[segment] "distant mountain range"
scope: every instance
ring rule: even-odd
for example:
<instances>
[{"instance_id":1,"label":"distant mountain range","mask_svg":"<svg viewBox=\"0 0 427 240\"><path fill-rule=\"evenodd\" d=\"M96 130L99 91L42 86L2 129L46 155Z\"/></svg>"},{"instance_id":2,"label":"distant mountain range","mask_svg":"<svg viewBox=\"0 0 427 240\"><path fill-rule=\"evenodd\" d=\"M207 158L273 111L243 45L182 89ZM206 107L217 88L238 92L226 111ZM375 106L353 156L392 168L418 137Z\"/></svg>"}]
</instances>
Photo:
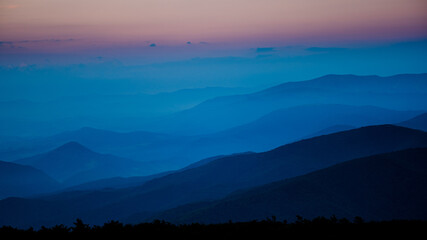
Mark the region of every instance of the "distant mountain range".
<instances>
[{"instance_id":1,"label":"distant mountain range","mask_svg":"<svg viewBox=\"0 0 427 240\"><path fill-rule=\"evenodd\" d=\"M127 188L139 186L151 180L165 176L174 173L198 167L208 163L217 159L225 157L225 155L219 155L221 156L216 156L200 160L181 169L173 171L168 171L146 176L128 177L118 177L108 178L87 182L73 186L60 190L61 191L78 191L95 190L112 189ZM244 154L249 154L250 152L247 153L233 154L233 156Z\"/></svg>"},{"instance_id":2,"label":"distant mountain range","mask_svg":"<svg viewBox=\"0 0 427 240\"><path fill-rule=\"evenodd\" d=\"M343 75L330 75L307 81L286 83L254 93L224 96L228 89L209 89L152 96L103 97L92 99L63 99L58 102L34 106L27 102L0 103L0 108L10 112L0 116L0 125L24 132L44 132L43 137L7 137L10 133L0 130L0 226L34 227L70 224L78 217L91 224L100 224L112 219L134 223L160 218L178 223L201 222L209 223L261 219L271 216L291 220L297 215L308 217L336 215L351 218L358 215L371 220L402 219L427 219L427 192L424 187L427 182L427 74L406 74L388 77ZM153 131L118 132L89 127L70 128L85 123L111 130L117 122L130 129L149 129ZM150 120L140 117L149 112L156 112L156 104L163 107ZM89 103L82 107L82 115L77 117L74 112L80 103ZM62 129L78 129L53 134L56 123ZM62 114L63 119L57 118L51 127L54 114ZM154 106L142 99L156 100ZM175 97L178 102L167 106ZM101 109L96 109L97 104L104 104ZM186 110L173 113L177 108ZM46 116L36 114L46 111Z\"/></svg>"},{"instance_id":3,"label":"distant mountain range","mask_svg":"<svg viewBox=\"0 0 427 240\"><path fill-rule=\"evenodd\" d=\"M382 153L410 148L427 146L427 133L415 130L388 125L361 128L313 138L289 144L267 152L226 157L218 159L200 167L169 175L146 183L139 191L146 191L150 189L156 189L156 194L181 194L178 196L170 195L170 198L183 201L187 198L189 203L195 199L206 200L218 198L234 191L304 174L356 158ZM170 199L164 202L164 208L168 207L175 201ZM157 207L162 207L161 201L156 202ZM167 186L173 186L173 193ZM164 190L160 191L161 186Z\"/></svg>"},{"instance_id":4,"label":"distant mountain range","mask_svg":"<svg viewBox=\"0 0 427 240\"><path fill-rule=\"evenodd\" d=\"M91 191L100 190L105 190L105 189L109 190L114 189L127 188L139 186L153 179L165 176L172 173L173 171L168 172L164 172L157 174L145 176L125 177L117 177L105 178L86 182L67 187L68 186L64 186L59 190L56 192L82 191L86 191L91 190Z\"/></svg>"},{"instance_id":5,"label":"distant mountain range","mask_svg":"<svg viewBox=\"0 0 427 240\"><path fill-rule=\"evenodd\" d=\"M147 167L147 174L153 174L165 171L179 169L198 160L217 155L226 155L239 152L256 151L265 151L298 140L315 136L320 131L338 125L350 125L355 128L369 125L398 123L416 116L420 112L412 111L396 111L370 106L354 106L330 104L322 105L309 105L280 109L250 123L212 134L193 136L177 136L141 131L125 133L120 133L90 128L83 128L78 130L61 133L50 137L33 139L25 141L15 142L9 146L5 145L0 152L0 159L13 160L48 151L68 142L75 141L80 143L94 151L102 153L107 153L141 162L149 162L151 167ZM328 133L335 132L330 129ZM337 131L346 129L335 129Z\"/></svg>"},{"instance_id":6,"label":"distant mountain range","mask_svg":"<svg viewBox=\"0 0 427 240\"><path fill-rule=\"evenodd\" d=\"M338 124L340 125L334 125L321 130L311 134L305 137L306 138L310 138L318 136L325 135L338 132L345 131L357 128L357 127L349 125L344 125Z\"/></svg>"},{"instance_id":7,"label":"distant mountain range","mask_svg":"<svg viewBox=\"0 0 427 240\"><path fill-rule=\"evenodd\" d=\"M424 131L427 131L427 113L423 113L425 114L422 114L406 121L399 123L397 125L405 127L407 127Z\"/></svg>"},{"instance_id":8,"label":"distant mountain range","mask_svg":"<svg viewBox=\"0 0 427 240\"><path fill-rule=\"evenodd\" d=\"M254 93L220 97L206 101L192 108L172 115L151 125L150 129L161 131L190 134L212 133L248 123L276 110L301 105L324 104L336 104L361 106L368 105L398 110L427 110L427 74L403 74L388 77L344 75L328 75L308 81L289 82Z\"/></svg>"},{"instance_id":9,"label":"distant mountain range","mask_svg":"<svg viewBox=\"0 0 427 240\"><path fill-rule=\"evenodd\" d=\"M203 136L193 142L191 146L193 154L212 154L213 150L218 154L229 154L234 152L255 151L266 151L284 144L303 139L311 135L315 135L320 131L336 125L350 125L354 128L371 125L386 124L394 124L417 116L421 112L411 111L397 111L371 106L355 106L331 104L324 104L322 105L306 105L281 109L275 111L247 124L216 133Z\"/></svg>"},{"instance_id":10,"label":"distant mountain range","mask_svg":"<svg viewBox=\"0 0 427 240\"><path fill-rule=\"evenodd\" d=\"M427 187L427 148L405 150L362 158L343 163L305 175L277 182L236 193L218 201L188 205L167 211L162 214L157 215L152 219L162 219L175 223L222 223L231 221L244 221L261 220L274 216L279 220L285 219L293 222L298 215L311 219L318 216L330 216L334 215L338 218L351 218L359 216L367 220L383 220L404 219L427 220ZM130 221L141 220L131 216Z\"/></svg>"},{"instance_id":11,"label":"distant mountain range","mask_svg":"<svg viewBox=\"0 0 427 240\"><path fill-rule=\"evenodd\" d=\"M118 152L127 152L130 147L143 148L157 142L169 140L176 138L172 136L164 134L142 131L126 132L124 133L86 127L77 130L64 132L47 137L24 139L16 140L9 143L0 144L0 155L1 159L10 160L14 160L40 153L52 150L60 146L69 142L77 142L95 151L103 153L110 153L114 154Z\"/></svg>"},{"instance_id":12,"label":"distant mountain range","mask_svg":"<svg viewBox=\"0 0 427 240\"><path fill-rule=\"evenodd\" d=\"M138 176L143 175L148 172L147 169L148 165L143 163L117 157L112 155L100 154L92 151L76 142L69 142L49 152L31 157L18 160L14 162L23 165L28 165L41 170L66 185L71 185L110 177L125 176Z\"/></svg>"},{"instance_id":13,"label":"distant mountain range","mask_svg":"<svg viewBox=\"0 0 427 240\"><path fill-rule=\"evenodd\" d=\"M237 88L211 87L206 88L184 89L173 92L167 92L155 94L132 94L110 95L96 95L68 96L49 101L34 101L24 100L4 101L0 102L0 131L3 135L18 136L46 136L72 129L77 129L86 126L92 126L96 128L107 129L115 129L123 131L132 131L136 129L142 129L146 122L161 116L184 110L192 107L202 102L215 97L246 93L249 93L249 89ZM122 122L126 122L125 126Z\"/></svg>"},{"instance_id":14,"label":"distant mountain range","mask_svg":"<svg viewBox=\"0 0 427 240\"><path fill-rule=\"evenodd\" d=\"M426 110L427 74L402 74L388 77L344 75L328 75L311 80L285 83L254 93L248 93L248 89L220 88L188 89L175 92L152 95L143 94L129 95L89 96L80 96L68 97L48 102L37 102L22 100L0 102L0 133L7 136L47 136L67 130L80 128L86 126L102 129L128 131L148 129L156 132L173 133L197 135L216 132L248 123L276 110L302 105L323 104L362 105L369 105L398 110Z\"/></svg>"},{"instance_id":15,"label":"distant mountain range","mask_svg":"<svg viewBox=\"0 0 427 240\"><path fill-rule=\"evenodd\" d=\"M29 166L25 166L13 163L0 161L0 199L11 196L19 196L19 197L46 192L50 192L51 191L59 188L59 183L41 171Z\"/></svg>"},{"instance_id":16,"label":"distant mountain range","mask_svg":"<svg viewBox=\"0 0 427 240\"><path fill-rule=\"evenodd\" d=\"M130 220L144 220L160 212L186 204L204 201L211 201L221 199L234 192L302 175L357 158L412 148L427 147L427 132L389 125L367 127L316 137L286 145L267 152L259 153L249 153L215 159L197 167L172 173L149 181L139 186L130 188L105 190L67 192L30 199L11 198L0 201L0 225L31 226L50 225L60 223L69 224L78 217L89 223L102 223L109 219ZM347 174L342 174L342 182L346 181ZM333 182L340 183L341 178L335 178ZM356 174L360 169L355 169ZM363 191L362 187L357 191ZM405 173L402 177L409 175Z\"/></svg>"}]
</instances>

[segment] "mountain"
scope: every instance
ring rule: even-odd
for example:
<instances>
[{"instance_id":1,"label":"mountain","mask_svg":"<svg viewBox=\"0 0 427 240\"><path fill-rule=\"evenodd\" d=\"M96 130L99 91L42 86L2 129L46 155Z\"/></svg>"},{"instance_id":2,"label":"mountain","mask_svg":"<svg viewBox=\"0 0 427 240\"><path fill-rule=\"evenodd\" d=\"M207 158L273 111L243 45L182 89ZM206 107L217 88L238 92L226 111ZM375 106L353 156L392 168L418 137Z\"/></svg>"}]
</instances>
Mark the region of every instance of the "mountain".
<instances>
[{"instance_id":1,"label":"mountain","mask_svg":"<svg viewBox=\"0 0 427 240\"><path fill-rule=\"evenodd\" d=\"M128 132L123 133L104 130L86 127L73 131L69 131L54 135L50 137L43 139L47 144L52 143L64 143L72 141L78 142L87 147L96 151L106 151L107 149L116 148L127 147L135 145L144 146L160 140L168 139L170 137L168 135L157 133L140 131Z\"/></svg>"},{"instance_id":2,"label":"mountain","mask_svg":"<svg viewBox=\"0 0 427 240\"><path fill-rule=\"evenodd\" d=\"M418 147L427 147L427 133L421 131L390 125L380 125L361 128L308 139L285 145L267 152L242 154L215 159L201 166L177 172L149 181L138 187L122 189L66 192L35 199L11 199L0 201L0 224L15 225L23 227L33 225L48 225L60 223L70 224L78 217L89 223L99 224L112 219L124 220L138 213L142 220L158 212L173 208L188 203L220 199L237 190L254 187L301 175L353 159L388 152ZM24 216L20 209L27 209ZM38 208L34 214L31 208Z\"/></svg>"},{"instance_id":3,"label":"mountain","mask_svg":"<svg viewBox=\"0 0 427 240\"><path fill-rule=\"evenodd\" d=\"M168 172L164 172L157 174L147 176L125 177L115 177L103 179L87 182L73 186L64 189L60 189L58 192L81 191L95 190L112 189L128 188L133 187L139 186L153 179L165 176L172 173L173 171Z\"/></svg>"},{"instance_id":4,"label":"mountain","mask_svg":"<svg viewBox=\"0 0 427 240\"><path fill-rule=\"evenodd\" d=\"M152 168L157 170L151 174L181 168L197 160L217 155L225 155L238 152L257 151L265 151L287 143L305 138L312 137L314 133L335 125L351 125L357 127L400 122L416 116L420 112L412 111L398 111L369 106L352 106L332 104L324 104L322 105L309 105L280 109L250 123L216 133L197 136L176 136L147 132L138 132L120 133L90 128L84 128L74 131L66 132L46 138L36 139L20 144L14 144L13 148L7 148L5 152L0 153L0 157L7 159L14 156L27 155L31 152L37 154L54 148L61 144L71 141L77 141L97 152L106 153L139 161L151 162ZM335 129L335 133L341 129Z\"/></svg>"},{"instance_id":5,"label":"mountain","mask_svg":"<svg viewBox=\"0 0 427 240\"><path fill-rule=\"evenodd\" d=\"M233 194L219 201L189 205L168 211L154 217L177 223L214 223L231 221L242 221L261 220L274 215L279 219L295 220L296 214L309 219L319 216L330 216L335 215L339 218L345 217L349 219L359 215L366 220L383 220L404 219L427 220L427 187L427 148L419 148L377 155L353 160L305 175L269 184Z\"/></svg>"},{"instance_id":6,"label":"mountain","mask_svg":"<svg viewBox=\"0 0 427 240\"><path fill-rule=\"evenodd\" d=\"M240 152L242 153L237 153L226 155L220 155L207 158L201 160L191 164L179 170L179 171L183 171L194 168L202 166L215 160L220 159L226 157L233 157L245 155L250 154L254 154L254 152Z\"/></svg>"},{"instance_id":7,"label":"mountain","mask_svg":"<svg viewBox=\"0 0 427 240\"><path fill-rule=\"evenodd\" d=\"M3 135L18 136L48 136L56 133L88 126L96 128L121 131L132 131L136 129L144 129L145 123L158 117L187 109L211 98L236 94L249 93L249 89L235 88L208 87L204 88L184 89L173 92L166 92L155 94L130 93L128 94L106 95L95 94L89 95L80 94L76 96L59 97L51 100L34 101L24 100L0 101L0 131Z\"/></svg>"},{"instance_id":8,"label":"mountain","mask_svg":"<svg viewBox=\"0 0 427 240\"><path fill-rule=\"evenodd\" d=\"M226 157L218 159L200 167L169 175L146 183L139 190L142 194L132 200L142 202L144 198L163 199L156 201L150 210L165 208L169 208L173 205L185 202L194 202L195 199L204 200L219 198L236 190L252 187L304 174L356 158L415 147L427 147L427 133L415 130L388 125L366 127L338 133L308 139L285 145L267 152ZM131 205L126 201L116 206L120 208ZM140 208L142 212L149 209ZM167 199L161 198L168 195Z\"/></svg>"},{"instance_id":9,"label":"mountain","mask_svg":"<svg viewBox=\"0 0 427 240\"><path fill-rule=\"evenodd\" d=\"M187 160L187 156L192 153L184 147L193 137L167 135L159 133L140 131L122 133L90 128L85 127L76 131L66 132L42 139L38 142L51 146L54 144L71 141L76 141L80 143L94 151L107 154L110 154L133 160L137 162L143 162L148 166L144 175L159 173L165 171L175 170L202 158L192 158L192 160Z\"/></svg>"},{"instance_id":10,"label":"mountain","mask_svg":"<svg viewBox=\"0 0 427 240\"><path fill-rule=\"evenodd\" d=\"M18 160L14 162L21 164L32 166L43 171L52 177L64 183L65 185L81 183L109 177L143 175L147 170L148 165L130 160L110 155L96 153L76 142L69 142L49 152L31 157Z\"/></svg>"},{"instance_id":11,"label":"mountain","mask_svg":"<svg viewBox=\"0 0 427 240\"><path fill-rule=\"evenodd\" d=\"M227 155L219 155L221 156L216 156L200 160L181 169L174 171L168 171L146 176L128 177L127 178L121 177L117 177L97 180L95 181L87 182L64 189L61 189L57 192L72 191L82 191L93 190L112 189L127 188L134 187L142 185L147 182L156 178L159 178L176 172L183 171L194 168L199 167L212 161L225 157ZM246 153L241 153L233 154L233 156L244 154L249 154L250 152Z\"/></svg>"},{"instance_id":12,"label":"mountain","mask_svg":"<svg viewBox=\"0 0 427 240\"><path fill-rule=\"evenodd\" d=\"M69 141L77 141L100 153L106 153L138 161L151 161L157 164L152 174L173 169L178 169L190 163L209 156L249 151L265 151L271 148L303 138L312 136L316 132L334 125L352 125L356 127L375 124L396 123L406 120L402 114L400 118L394 118L397 122L391 122L393 118L373 121L363 124L359 123L355 124L335 121L328 124L319 125L318 128L307 131L309 127L314 126L313 121L304 128L298 128L304 130L304 134L295 134L286 129L298 129L286 119L293 119L285 114L300 105L314 106L341 105L351 105L365 108L367 104L387 108L405 110L426 110L427 90L427 74L406 74L387 77L343 75L330 75L307 81L285 83L256 93L236 95L215 98L204 102L190 109L156 120L151 124L145 125L147 129L163 132L175 132L183 134L196 134L196 136L186 137L146 132L128 133L116 133L108 131L90 128L86 128L58 135L51 138L43 139L38 138L23 144L0 144L0 159L9 161L31 156L53 149ZM317 119L320 115L312 114L299 113L303 118L293 118L307 121ZM109 139L124 139L124 137L135 140L111 141ZM269 126L261 125L272 121L275 125ZM374 110L372 116L380 116ZM327 118L326 113L319 117ZM416 115L407 115L409 119ZM64 119L60 124L66 124ZM346 118L347 122L352 118Z\"/></svg>"},{"instance_id":13,"label":"mountain","mask_svg":"<svg viewBox=\"0 0 427 240\"><path fill-rule=\"evenodd\" d=\"M326 135L338 132L345 131L357 128L357 127L349 125L335 125L331 126L316 132L309 135L304 138L310 138L323 135Z\"/></svg>"},{"instance_id":14,"label":"mountain","mask_svg":"<svg viewBox=\"0 0 427 240\"><path fill-rule=\"evenodd\" d=\"M0 161L0 199L12 196L19 197L51 191L59 187L59 183L41 171L29 166L25 166L13 163Z\"/></svg>"},{"instance_id":15,"label":"mountain","mask_svg":"<svg viewBox=\"0 0 427 240\"><path fill-rule=\"evenodd\" d=\"M215 98L204 102L190 109L179 112L154 122L150 128L158 131L190 134L199 134L212 133L241 125L255 120L275 110L301 105L324 104L331 104L354 105L358 106L369 105L398 110L427 110L427 74L403 74L388 77L344 75L328 75L311 80L298 82L288 82L256 93L236 95Z\"/></svg>"},{"instance_id":16,"label":"mountain","mask_svg":"<svg viewBox=\"0 0 427 240\"><path fill-rule=\"evenodd\" d=\"M226 130L218 133L202 136L191 143L192 154L196 155L200 152L199 158L207 156L201 154L215 155L213 154L229 154L234 152L257 151L255 152L266 151L288 143L306 138L314 133L335 125L350 125L354 128L371 125L388 124L393 124L413 117L419 114L419 112L413 111L397 111L371 106L354 106L331 104L324 104L320 105L306 105L276 110L250 123ZM338 129L332 132L338 132Z\"/></svg>"},{"instance_id":17,"label":"mountain","mask_svg":"<svg viewBox=\"0 0 427 240\"><path fill-rule=\"evenodd\" d=\"M417 116L411 119L407 120L397 124L397 125L410 128L416 129L424 131L427 131L427 113L423 113L423 114Z\"/></svg>"},{"instance_id":18,"label":"mountain","mask_svg":"<svg viewBox=\"0 0 427 240\"><path fill-rule=\"evenodd\" d=\"M105 154L109 154L147 164L145 175L159 173L164 171L175 170L201 159L201 158L192 157L191 150L187 148L189 143L198 137L182 136L176 136L150 132L141 131L129 132L116 132L86 127L73 131L69 131L47 137L25 139L13 142L0 144L0 158L9 161L14 161L19 159L26 158L49 151L69 142L78 142L96 152Z\"/></svg>"},{"instance_id":19,"label":"mountain","mask_svg":"<svg viewBox=\"0 0 427 240\"><path fill-rule=\"evenodd\" d=\"M85 127L72 131L67 131L47 137L28 139L22 139L19 141L14 141L9 144L4 144L0 145L0 156L6 160L14 160L51 150L69 142L78 142L94 151L119 155L126 152L130 147L137 147L141 148L159 141L163 141L174 138L173 137L165 134L141 131L127 132L124 133L104 130L87 127Z\"/></svg>"}]
</instances>

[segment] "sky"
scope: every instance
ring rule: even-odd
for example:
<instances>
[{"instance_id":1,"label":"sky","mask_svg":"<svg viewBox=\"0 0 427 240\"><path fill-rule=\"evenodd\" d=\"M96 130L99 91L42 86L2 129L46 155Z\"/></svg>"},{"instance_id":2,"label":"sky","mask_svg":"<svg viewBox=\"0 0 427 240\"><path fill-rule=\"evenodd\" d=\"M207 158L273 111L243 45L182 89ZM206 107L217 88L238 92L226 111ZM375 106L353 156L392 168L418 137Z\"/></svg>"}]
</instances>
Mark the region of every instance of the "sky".
<instances>
[{"instance_id":1,"label":"sky","mask_svg":"<svg viewBox=\"0 0 427 240\"><path fill-rule=\"evenodd\" d=\"M131 0L113 1L97 0L2 0L0 5L2 41L39 41L36 45L44 45L42 40L55 39L76 47L90 47L94 43L106 46L113 44L140 44L148 46L152 43L171 45L184 44L189 41L196 43L204 42L247 43L263 43L326 41L390 40L423 37L427 26L427 2L423 0L301 0ZM72 44L70 38L78 42Z\"/></svg>"},{"instance_id":2,"label":"sky","mask_svg":"<svg viewBox=\"0 0 427 240\"><path fill-rule=\"evenodd\" d=\"M118 1L98 0L0 0L0 100L53 98L64 95L89 94L153 93L187 88L220 87L242 87L260 89L284 82L305 80L331 73L372 74L385 75L426 72L427 26L427 1L423 0L205 0L124 0Z\"/></svg>"}]
</instances>

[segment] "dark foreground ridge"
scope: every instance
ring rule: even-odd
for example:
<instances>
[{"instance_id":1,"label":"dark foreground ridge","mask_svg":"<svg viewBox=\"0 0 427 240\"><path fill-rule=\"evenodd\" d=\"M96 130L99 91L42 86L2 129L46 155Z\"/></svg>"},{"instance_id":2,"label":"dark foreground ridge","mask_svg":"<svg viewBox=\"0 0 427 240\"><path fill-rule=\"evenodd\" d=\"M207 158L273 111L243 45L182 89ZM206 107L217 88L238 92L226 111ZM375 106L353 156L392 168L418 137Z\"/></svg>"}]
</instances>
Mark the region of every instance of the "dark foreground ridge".
<instances>
[{"instance_id":1,"label":"dark foreground ridge","mask_svg":"<svg viewBox=\"0 0 427 240\"><path fill-rule=\"evenodd\" d=\"M143 223L135 225L123 224L117 221L111 221L101 226L90 226L79 219L76 220L73 227L68 227L63 225L59 225L49 228L42 227L38 230L31 229L24 230L6 226L0 227L0 237L11 234L29 237L42 236L49 236L68 237L84 235L102 236L139 237L146 239L242 239L304 238L313 237L326 237L336 239L347 239L373 237L402 237L406 238L414 236L423 236L427 227L427 221L411 220L374 221L366 222L360 217L356 217L351 221L344 218L338 219L334 216L329 218L319 217L309 220L298 216L295 222L289 223L286 221L279 221L273 216L266 220L260 221L242 222L204 225L196 223L181 225L175 225L164 221L156 220L150 223Z\"/></svg>"}]
</instances>

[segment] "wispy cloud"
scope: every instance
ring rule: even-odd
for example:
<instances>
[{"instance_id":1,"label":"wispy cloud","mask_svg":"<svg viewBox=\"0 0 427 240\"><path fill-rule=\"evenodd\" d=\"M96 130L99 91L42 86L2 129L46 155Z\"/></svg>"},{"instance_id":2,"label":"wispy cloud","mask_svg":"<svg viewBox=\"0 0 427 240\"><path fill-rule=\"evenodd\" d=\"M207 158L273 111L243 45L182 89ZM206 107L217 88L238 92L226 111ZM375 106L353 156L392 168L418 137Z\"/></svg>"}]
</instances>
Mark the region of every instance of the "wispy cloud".
<instances>
[{"instance_id":1,"label":"wispy cloud","mask_svg":"<svg viewBox=\"0 0 427 240\"><path fill-rule=\"evenodd\" d=\"M5 45L13 45L13 42L11 41L0 41L0 46Z\"/></svg>"},{"instance_id":2,"label":"wispy cloud","mask_svg":"<svg viewBox=\"0 0 427 240\"><path fill-rule=\"evenodd\" d=\"M23 49L24 47L16 45L17 44L13 44L15 43L11 41L0 41L0 48L5 49Z\"/></svg>"},{"instance_id":3,"label":"wispy cloud","mask_svg":"<svg viewBox=\"0 0 427 240\"><path fill-rule=\"evenodd\" d=\"M75 41L75 39L71 38L67 38L69 39L48 39L32 40L26 40L16 41L13 43L41 43L46 42L53 43L68 42Z\"/></svg>"},{"instance_id":4,"label":"wispy cloud","mask_svg":"<svg viewBox=\"0 0 427 240\"><path fill-rule=\"evenodd\" d=\"M14 44L19 44L36 43L46 43L44 42L53 43L68 42L75 41L75 39L71 38L67 38L69 39L44 39L32 40L28 40L10 41L0 41L0 45L7 44L13 45Z\"/></svg>"},{"instance_id":5,"label":"wispy cloud","mask_svg":"<svg viewBox=\"0 0 427 240\"><path fill-rule=\"evenodd\" d=\"M8 49L32 49L41 47L52 46L62 46L60 45L66 43L71 42L76 40L72 38L67 38L69 39L47 39L27 40L7 41L0 41L0 46L3 50Z\"/></svg>"}]
</instances>

